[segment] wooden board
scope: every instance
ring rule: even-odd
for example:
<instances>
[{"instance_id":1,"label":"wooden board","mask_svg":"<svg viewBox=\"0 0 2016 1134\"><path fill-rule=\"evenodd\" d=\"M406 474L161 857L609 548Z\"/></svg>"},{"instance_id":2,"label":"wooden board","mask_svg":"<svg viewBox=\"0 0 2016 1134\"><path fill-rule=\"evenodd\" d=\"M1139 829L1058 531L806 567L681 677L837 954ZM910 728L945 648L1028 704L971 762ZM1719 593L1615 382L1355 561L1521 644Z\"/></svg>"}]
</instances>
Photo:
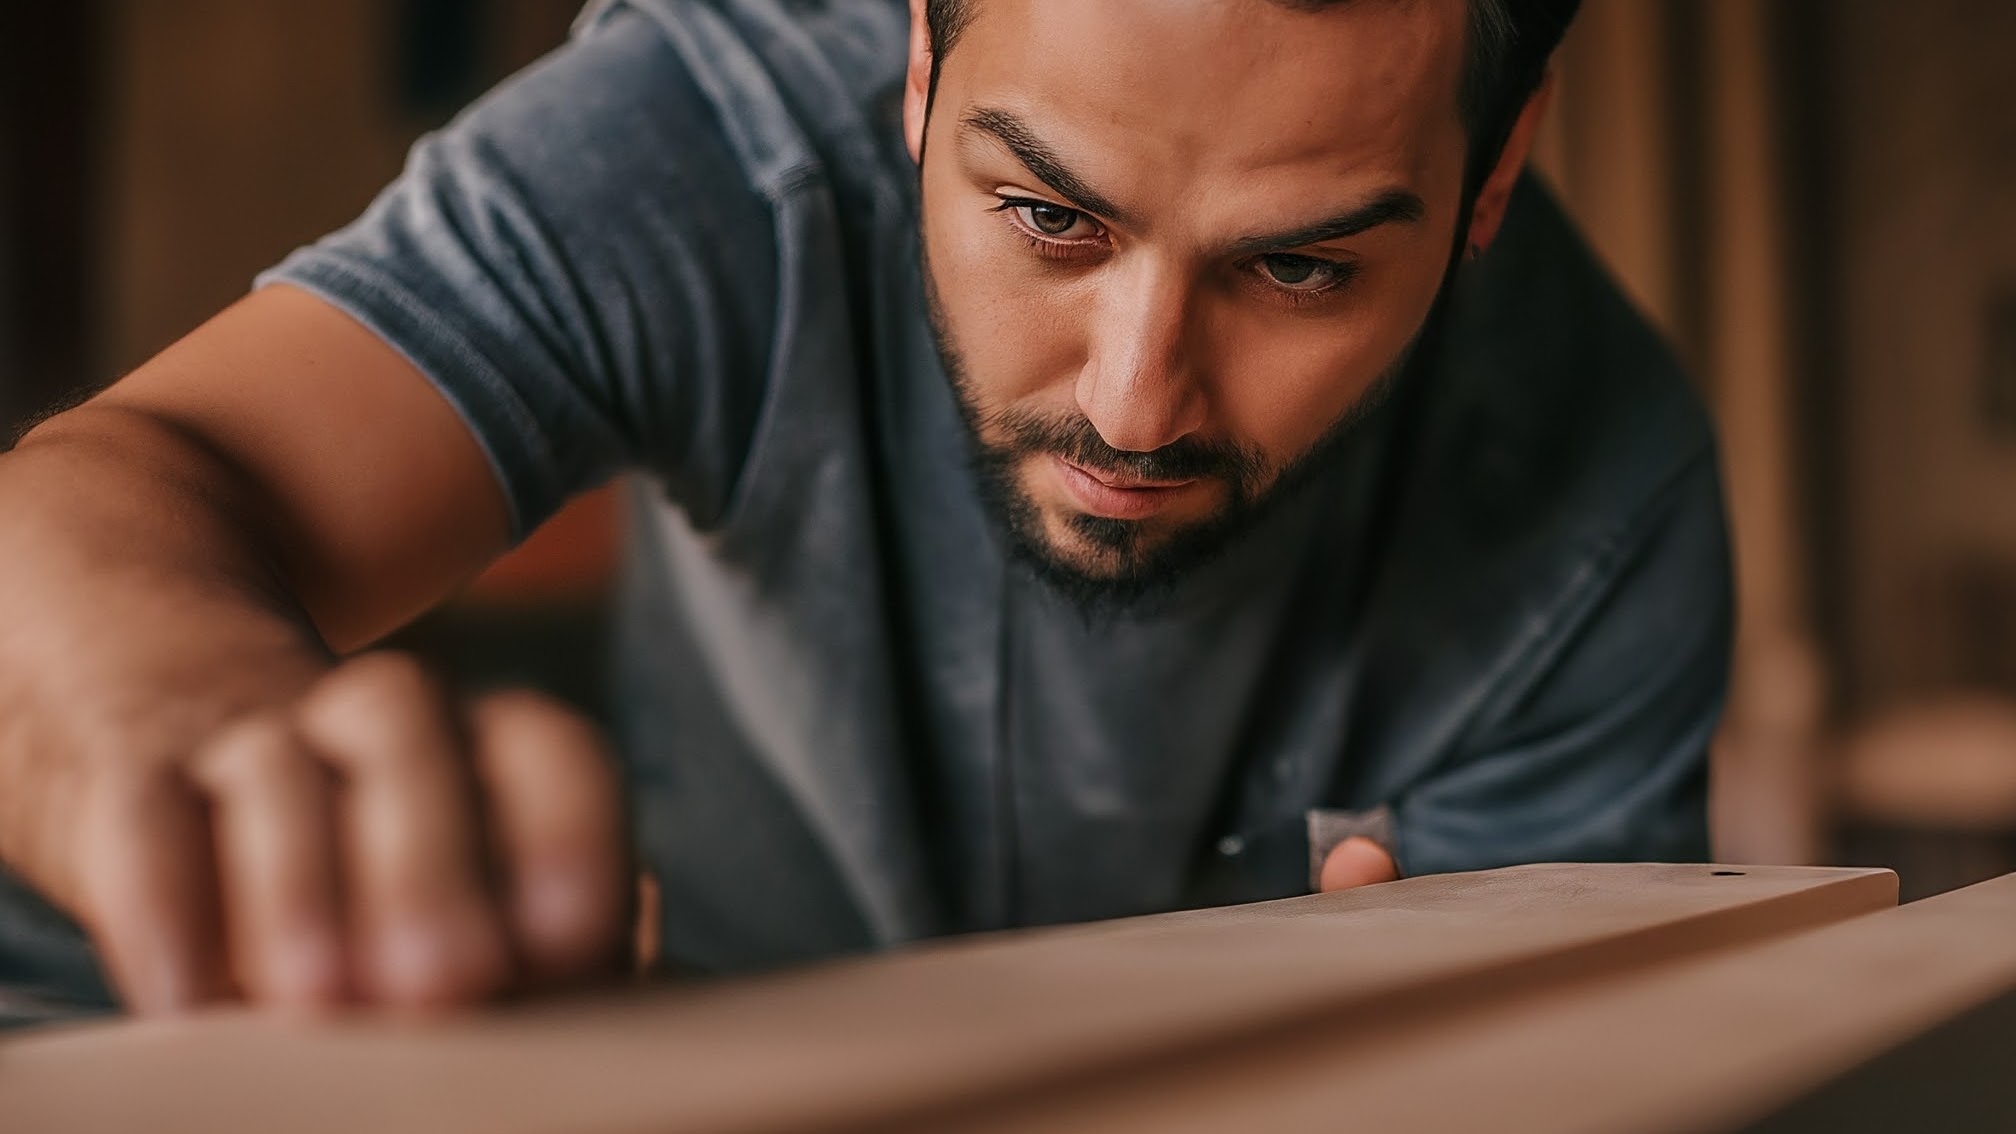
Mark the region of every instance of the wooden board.
<instances>
[{"instance_id":1,"label":"wooden board","mask_svg":"<svg viewBox=\"0 0 2016 1134\"><path fill-rule=\"evenodd\" d=\"M1892 1130L2007 1131L2016 1127L2016 1084L2007 1071L2016 1044L2016 874L1878 914L1741 949L1591 981L1390 1033L1370 1048L1340 1020L1241 1048L1184 1075L1114 1076L996 1108L983 1120L941 1124L941 1130L1047 1131L1066 1118L1078 1127L1114 1132L1330 1129L1345 1114L1353 1127L1388 1134L1486 1129L1496 1134L1701 1134L1746 1130L1767 1134Z\"/></svg>"},{"instance_id":2,"label":"wooden board","mask_svg":"<svg viewBox=\"0 0 2016 1134\"><path fill-rule=\"evenodd\" d=\"M9 1130L203 1132L331 1131L597 1134L639 1130L790 1131L908 1122L942 1126L973 1115L1013 1116L1005 1101L1072 1096L1089 1084L1175 1077L1313 1023L1371 1046L1385 1035L1519 1003L1703 953L1767 940L1891 905L1896 881L1888 871L1640 865L1534 866L1409 881L1342 894L941 943L762 979L481 1013L425 1026L359 1019L310 1026L234 1011L184 1021L65 1026L0 1043L0 1110Z\"/></svg>"}]
</instances>

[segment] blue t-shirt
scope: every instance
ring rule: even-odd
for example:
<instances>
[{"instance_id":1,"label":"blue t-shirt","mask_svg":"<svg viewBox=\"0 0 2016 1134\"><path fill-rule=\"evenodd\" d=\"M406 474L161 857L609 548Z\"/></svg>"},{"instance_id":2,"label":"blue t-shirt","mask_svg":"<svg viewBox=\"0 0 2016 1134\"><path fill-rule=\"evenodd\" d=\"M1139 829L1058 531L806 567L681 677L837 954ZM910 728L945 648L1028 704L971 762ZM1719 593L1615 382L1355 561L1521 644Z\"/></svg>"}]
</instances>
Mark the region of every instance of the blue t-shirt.
<instances>
[{"instance_id":1,"label":"blue t-shirt","mask_svg":"<svg viewBox=\"0 0 2016 1134\"><path fill-rule=\"evenodd\" d=\"M592 9L569 44L418 145L406 172L356 224L295 255L263 279L311 289L360 319L417 364L462 413L494 465L520 534L619 470L633 472L634 535L622 606L621 733L641 847L662 882L666 950L683 964L719 969L767 965L972 928L1092 918L1306 891L1310 857L1354 829L1383 838L1410 875L1546 860L1695 859L1705 856L1706 750L1724 692L1731 618L1728 556L1711 430L1683 375L1536 185L1522 185L1498 246L1460 274L1440 350L1327 472L1231 549L1150 606L1091 617L1012 563L976 497L965 436L928 333L917 275L915 174L898 132L907 15L902 0L629 0Z\"/></svg>"}]
</instances>

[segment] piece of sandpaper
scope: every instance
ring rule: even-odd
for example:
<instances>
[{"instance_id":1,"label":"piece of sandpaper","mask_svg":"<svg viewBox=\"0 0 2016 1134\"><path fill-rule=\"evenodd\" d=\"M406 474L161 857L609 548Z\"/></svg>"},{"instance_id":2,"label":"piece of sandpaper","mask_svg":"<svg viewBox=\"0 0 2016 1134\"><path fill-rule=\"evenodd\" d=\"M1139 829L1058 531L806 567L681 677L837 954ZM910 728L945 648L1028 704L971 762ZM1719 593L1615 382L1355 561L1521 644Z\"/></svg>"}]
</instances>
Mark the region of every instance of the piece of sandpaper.
<instances>
[{"instance_id":1,"label":"piece of sandpaper","mask_svg":"<svg viewBox=\"0 0 2016 1134\"><path fill-rule=\"evenodd\" d=\"M487 1134L613 1134L632 1131L797 1131L911 1124L940 1128L1144 1074L1175 1077L1313 1024L1379 1051L1382 1037L1548 997L1689 957L1763 942L1893 905L1896 881L1889 871L1617 864L1527 867L1418 879L1331 895L933 943L773 976L543 1003L418 1024L362 1016L310 1025L237 1009L176 1021L64 1025L0 1041L0 1128L56 1134L143 1129L164 1134L483 1131Z\"/></svg>"}]
</instances>

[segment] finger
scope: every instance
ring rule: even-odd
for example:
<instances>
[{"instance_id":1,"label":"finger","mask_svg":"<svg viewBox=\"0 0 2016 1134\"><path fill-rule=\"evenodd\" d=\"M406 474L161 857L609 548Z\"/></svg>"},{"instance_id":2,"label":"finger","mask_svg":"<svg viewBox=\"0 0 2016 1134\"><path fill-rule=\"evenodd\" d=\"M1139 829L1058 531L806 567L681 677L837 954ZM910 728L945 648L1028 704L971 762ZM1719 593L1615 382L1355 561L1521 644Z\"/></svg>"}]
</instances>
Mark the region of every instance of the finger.
<instances>
[{"instance_id":1,"label":"finger","mask_svg":"<svg viewBox=\"0 0 2016 1134\"><path fill-rule=\"evenodd\" d=\"M473 779L463 754L464 741L443 690L415 662L400 655L381 654L353 661L326 679L304 702L298 720L302 733L341 775L343 786L338 813L346 901L353 937L359 993L397 1007L424 1009L474 1001L499 992L510 978L508 945L490 886Z\"/></svg>"},{"instance_id":2,"label":"finger","mask_svg":"<svg viewBox=\"0 0 2016 1134\"><path fill-rule=\"evenodd\" d=\"M1329 892L1398 880L1399 872L1392 856L1376 842L1363 836L1354 836L1346 839L1328 853L1319 876L1320 892Z\"/></svg>"},{"instance_id":3,"label":"finger","mask_svg":"<svg viewBox=\"0 0 2016 1134\"><path fill-rule=\"evenodd\" d=\"M82 899L78 910L126 1007L141 1014L176 1013L230 995L230 982L223 962L208 827L193 788L166 768L113 774L94 787L80 821Z\"/></svg>"},{"instance_id":4,"label":"finger","mask_svg":"<svg viewBox=\"0 0 2016 1134\"><path fill-rule=\"evenodd\" d=\"M614 766L593 727L574 712L541 695L515 691L486 698L471 709L473 746L489 809L493 839L505 878L508 914L519 955L535 978L549 983L617 972L624 956L633 893L620 789Z\"/></svg>"},{"instance_id":5,"label":"finger","mask_svg":"<svg viewBox=\"0 0 2016 1134\"><path fill-rule=\"evenodd\" d=\"M255 1000L295 1009L315 1009L338 1004L345 996L343 928L332 775L284 719L268 718L235 726L196 754L190 765L190 778L208 794L231 969L241 990Z\"/></svg>"}]
</instances>

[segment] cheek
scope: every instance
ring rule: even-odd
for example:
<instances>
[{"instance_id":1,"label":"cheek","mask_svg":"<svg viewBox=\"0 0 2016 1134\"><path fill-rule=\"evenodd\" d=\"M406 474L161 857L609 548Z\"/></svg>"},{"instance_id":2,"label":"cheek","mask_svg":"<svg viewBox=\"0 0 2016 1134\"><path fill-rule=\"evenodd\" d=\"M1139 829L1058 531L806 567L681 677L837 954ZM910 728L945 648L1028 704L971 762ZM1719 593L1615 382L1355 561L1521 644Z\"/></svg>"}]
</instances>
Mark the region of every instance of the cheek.
<instances>
[{"instance_id":1,"label":"cheek","mask_svg":"<svg viewBox=\"0 0 2016 1134\"><path fill-rule=\"evenodd\" d=\"M1008 231L1002 217L985 212L986 205L960 204L948 209L927 209L925 233L938 299L952 346L959 354L971 390L990 411L1013 406L1033 409L1053 402L1069 406L1077 373L1082 367L1086 305L1043 270L1050 266Z\"/></svg>"},{"instance_id":2,"label":"cheek","mask_svg":"<svg viewBox=\"0 0 2016 1134\"><path fill-rule=\"evenodd\" d=\"M1228 433L1245 444L1258 446L1277 469L1302 455L1355 406L1400 357L1425 320L1435 295L1434 277L1424 280L1412 273L1386 294L1364 294L1347 298L1345 309L1332 317L1318 318L1238 307L1220 312L1212 320L1219 352L1214 410Z\"/></svg>"}]
</instances>

